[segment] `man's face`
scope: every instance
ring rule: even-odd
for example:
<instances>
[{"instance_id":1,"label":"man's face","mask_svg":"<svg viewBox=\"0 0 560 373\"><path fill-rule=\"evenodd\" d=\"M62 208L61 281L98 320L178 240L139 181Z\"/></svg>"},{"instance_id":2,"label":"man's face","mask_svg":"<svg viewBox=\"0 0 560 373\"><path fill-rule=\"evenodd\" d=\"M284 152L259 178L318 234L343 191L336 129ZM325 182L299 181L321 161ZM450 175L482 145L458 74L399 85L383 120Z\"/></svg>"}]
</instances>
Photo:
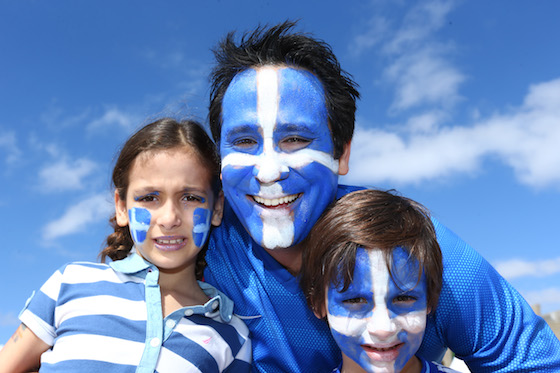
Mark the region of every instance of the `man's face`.
<instances>
[{"instance_id":1,"label":"man's face","mask_svg":"<svg viewBox=\"0 0 560 373\"><path fill-rule=\"evenodd\" d=\"M306 237L313 225L326 207L335 198L338 182L339 161L333 158L333 144L329 127L322 84L313 73L284 66L266 66L255 69L249 69L236 75L225 93L222 104L222 123L220 147L222 162L222 181L226 197L244 226L255 241L267 249L286 248L296 244Z\"/></svg>"}]
</instances>

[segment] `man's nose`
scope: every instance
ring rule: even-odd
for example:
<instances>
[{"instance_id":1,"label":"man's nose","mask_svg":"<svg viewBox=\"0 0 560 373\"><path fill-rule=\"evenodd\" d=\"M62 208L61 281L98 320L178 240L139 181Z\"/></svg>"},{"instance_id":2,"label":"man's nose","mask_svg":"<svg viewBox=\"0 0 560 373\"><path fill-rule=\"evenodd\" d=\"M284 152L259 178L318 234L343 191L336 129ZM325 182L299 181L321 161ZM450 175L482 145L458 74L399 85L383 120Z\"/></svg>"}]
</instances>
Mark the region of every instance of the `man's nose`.
<instances>
[{"instance_id":1,"label":"man's nose","mask_svg":"<svg viewBox=\"0 0 560 373\"><path fill-rule=\"evenodd\" d=\"M258 181L263 184L273 183L287 178L289 173L289 168L281 158L281 154L274 149L271 139L266 139L263 148L263 152L260 157L259 162L256 164L253 172Z\"/></svg>"}]
</instances>

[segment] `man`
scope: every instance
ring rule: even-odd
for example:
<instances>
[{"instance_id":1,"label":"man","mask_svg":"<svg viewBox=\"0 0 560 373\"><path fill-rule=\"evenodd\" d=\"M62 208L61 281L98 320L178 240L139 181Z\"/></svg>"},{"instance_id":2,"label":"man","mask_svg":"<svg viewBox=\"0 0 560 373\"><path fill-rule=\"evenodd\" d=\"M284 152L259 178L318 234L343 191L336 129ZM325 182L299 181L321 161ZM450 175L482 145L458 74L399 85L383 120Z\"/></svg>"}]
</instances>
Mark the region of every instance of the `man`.
<instances>
[{"instance_id":1,"label":"man","mask_svg":"<svg viewBox=\"0 0 560 373\"><path fill-rule=\"evenodd\" d=\"M302 241L330 202L356 188L338 185L338 176L347 173L358 93L354 82L341 68L328 45L309 36L291 32L293 24L287 23L248 34L237 45L231 32L215 51L217 65L213 73L209 120L214 138L219 146L222 159L222 179L226 202L223 225L213 231L207 256L206 280L230 296L235 302L235 312L244 319L252 333L255 370L265 372L328 372L339 364L340 354L325 322L317 319L307 307L296 277L301 264ZM483 258L440 223L434 220L444 264L443 286L436 312L428 318L425 336L419 354L428 360L441 360L446 348L450 348L476 372L560 371L560 344L544 321L535 315L525 301Z\"/></svg>"}]
</instances>

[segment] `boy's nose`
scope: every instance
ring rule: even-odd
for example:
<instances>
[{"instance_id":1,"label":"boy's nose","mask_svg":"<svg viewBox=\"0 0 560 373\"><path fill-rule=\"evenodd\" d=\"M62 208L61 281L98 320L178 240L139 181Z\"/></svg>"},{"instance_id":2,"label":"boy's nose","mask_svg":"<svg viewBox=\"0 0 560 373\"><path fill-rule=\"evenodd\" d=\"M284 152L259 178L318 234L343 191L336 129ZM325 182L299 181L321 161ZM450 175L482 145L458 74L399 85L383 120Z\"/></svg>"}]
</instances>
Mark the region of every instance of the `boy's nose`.
<instances>
[{"instance_id":1,"label":"boy's nose","mask_svg":"<svg viewBox=\"0 0 560 373\"><path fill-rule=\"evenodd\" d=\"M375 307L373 315L368 322L367 329L370 335L376 339L380 341L387 340L395 334L396 330L395 324L389 314L389 309L382 307Z\"/></svg>"}]
</instances>

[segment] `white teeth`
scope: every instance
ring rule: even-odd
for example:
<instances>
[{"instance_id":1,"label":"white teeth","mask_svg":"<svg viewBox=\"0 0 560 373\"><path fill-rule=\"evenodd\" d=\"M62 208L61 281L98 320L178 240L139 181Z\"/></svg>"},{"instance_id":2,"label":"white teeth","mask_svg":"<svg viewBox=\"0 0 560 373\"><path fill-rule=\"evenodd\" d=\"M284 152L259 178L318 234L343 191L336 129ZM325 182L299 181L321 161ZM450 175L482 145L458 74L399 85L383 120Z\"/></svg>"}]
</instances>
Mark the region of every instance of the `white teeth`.
<instances>
[{"instance_id":1,"label":"white teeth","mask_svg":"<svg viewBox=\"0 0 560 373\"><path fill-rule=\"evenodd\" d=\"M264 205L268 207L274 207L282 204L286 204L290 203L294 201L298 198L299 195L295 194L296 195L291 195L278 198L268 199L256 196L253 196L254 200L258 203Z\"/></svg>"},{"instance_id":2,"label":"white teeth","mask_svg":"<svg viewBox=\"0 0 560 373\"><path fill-rule=\"evenodd\" d=\"M160 244L168 244L166 245L173 244L178 244L184 241L182 240L184 239L175 239L171 240L157 239L157 243Z\"/></svg>"}]
</instances>

